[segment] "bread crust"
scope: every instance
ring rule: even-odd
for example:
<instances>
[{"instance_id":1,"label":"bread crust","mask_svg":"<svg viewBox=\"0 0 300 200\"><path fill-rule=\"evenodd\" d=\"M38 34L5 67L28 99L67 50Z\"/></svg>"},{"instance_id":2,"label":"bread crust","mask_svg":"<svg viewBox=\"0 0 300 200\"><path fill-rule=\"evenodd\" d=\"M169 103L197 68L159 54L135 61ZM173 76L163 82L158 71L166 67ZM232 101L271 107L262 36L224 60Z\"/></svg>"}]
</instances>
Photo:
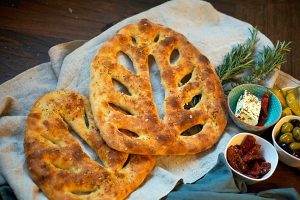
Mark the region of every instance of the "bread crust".
<instances>
[{"instance_id":1,"label":"bread crust","mask_svg":"<svg viewBox=\"0 0 300 200\"><path fill-rule=\"evenodd\" d=\"M195 48L183 35L163 26L153 23L146 19L143 19L137 23L127 25L120 30L100 48L91 65L90 101L96 124L100 128L102 136L109 146L120 151L129 153L151 155L177 155L194 154L211 148L220 138L225 128L227 122L225 113L223 89L217 76L208 59ZM152 93L148 62L149 56L153 56L159 68L162 86L165 92L165 98L163 104L164 119L160 118ZM135 73L122 66L118 60L118 55L121 51L129 56L133 63ZM192 108L186 108L185 105L198 95L202 95L200 102ZM128 89L129 95L115 89L113 81L118 81ZM198 133L187 136L183 132L195 126L203 127ZM174 64L169 60L174 49L179 52L179 58ZM190 79L185 83L181 84L182 80L190 74ZM121 130L125 130L135 133L130 135ZM123 112L113 107L122 108Z\"/></svg>"},{"instance_id":2,"label":"bread crust","mask_svg":"<svg viewBox=\"0 0 300 200\"><path fill-rule=\"evenodd\" d=\"M154 167L155 161L153 156L130 155L126 153L119 152L108 147L96 127L93 118L88 99L78 93L71 91L54 91L43 96L34 104L26 122L24 141L24 149L26 157L26 163L30 174L33 180L49 199L58 200L62 199L67 200L87 199L91 200L98 199L124 199L141 184ZM102 164L90 158L83 150L79 142L73 137L74 132L96 153Z\"/></svg>"}]
</instances>

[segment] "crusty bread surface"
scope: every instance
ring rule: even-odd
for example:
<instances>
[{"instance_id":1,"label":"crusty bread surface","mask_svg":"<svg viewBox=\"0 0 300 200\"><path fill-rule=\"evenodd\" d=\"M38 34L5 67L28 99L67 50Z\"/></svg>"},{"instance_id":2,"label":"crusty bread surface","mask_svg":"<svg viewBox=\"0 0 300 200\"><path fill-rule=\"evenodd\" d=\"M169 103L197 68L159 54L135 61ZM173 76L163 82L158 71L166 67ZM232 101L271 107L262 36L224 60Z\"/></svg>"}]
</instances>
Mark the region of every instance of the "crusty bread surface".
<instances>
[{"instance_id":1,"label":"crusty bread surface","mask_svg":"<svg viewBox=\"0 0 300 200\"><path fill-rule=\"evenodd\" d=\"M127 25L120 30L100 48L91 65L90 99L95 121L103 138L109 146L119 151L136 154L157 155L177 155L194 154L209 149L219 140L226 126L226 120L223 89L217 76L208 59L202 54L181 34L167 27L153 23L146 19L143 19L137 23ZM163 113L161 117L154 99L153 88L150 79L150 67L153 61L157 63L161 85L164 91ZM122 65L118 58L120 53L127 55L132 62L134 69L130 70L128 66ZM126 92L117 89L115 83L121 84ZM177 51L177 57L173 56Z\"/></svg>"},{"instance_id":2,"label":"crusty bread surface","mask_svg":"<svg viewBox=\"0 0 300 200\"><path fill-rule=\"evenodd\" d=\"M141 184L154 167L155 161L154 156L133 155L116 151L107 146L95 125L89 103L88 99L78 93L70 91L54 91L43 96L34 104L26 122L24 141L24 148L26 157L26 161L29 172L33 180L49 199L58 200L62 199L67 200L87 199L91 200L102 199L124 199ZM91 158L83 146L87 146L97 154L96 158Z\"/></svg>"}]
</instances>

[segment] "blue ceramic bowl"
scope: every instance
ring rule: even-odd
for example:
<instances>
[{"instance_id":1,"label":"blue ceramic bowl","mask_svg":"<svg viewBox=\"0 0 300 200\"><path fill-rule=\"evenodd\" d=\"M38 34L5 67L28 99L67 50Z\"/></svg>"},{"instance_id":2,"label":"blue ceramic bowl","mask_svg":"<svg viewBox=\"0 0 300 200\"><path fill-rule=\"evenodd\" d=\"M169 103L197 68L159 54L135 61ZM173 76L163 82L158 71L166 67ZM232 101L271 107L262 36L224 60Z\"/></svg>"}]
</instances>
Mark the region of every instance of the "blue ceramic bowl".
<instances>
[{"instance_id":1,"label":"blue ceramic bowl","mask_svg":"<svg viewBox=\"0 0 300 200\"><path fill-rule=\"evenodd\" d=\"M248 131L253 132L262 132L272 126L280 119L282 111L282 108L279 100L276 96L276 95L266 88L260 85L252 84L243 84L232 89L229 94L227 98L228 107L230 116L236 125L241 128ZM246 123L242 121L235 116L236 107L239 97L243 94L245 90L249 91L252 94L261 99L261 95L266 94L264 93L269 93L271 96L269 103L268 112L268 116L263 126L254 126Z\"/></svg>"}]
</instances>

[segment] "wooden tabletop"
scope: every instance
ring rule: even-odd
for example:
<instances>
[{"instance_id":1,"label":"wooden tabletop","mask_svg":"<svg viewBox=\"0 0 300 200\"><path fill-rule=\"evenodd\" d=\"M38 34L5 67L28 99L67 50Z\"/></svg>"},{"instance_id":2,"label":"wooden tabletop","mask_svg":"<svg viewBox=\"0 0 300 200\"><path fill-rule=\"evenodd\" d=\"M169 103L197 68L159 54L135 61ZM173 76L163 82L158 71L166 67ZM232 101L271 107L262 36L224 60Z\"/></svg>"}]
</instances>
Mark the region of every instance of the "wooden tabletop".
<instances>
[{"instance_id":1,"label":"wooden tabletop","mask_svg":"<svg viewBox=\"0 0 300 200\"><path fill-rule=\"evenodd\" d=\"M104 0L100 1L86 0L75 0L71 1L65 0L40 0L36 1L10 0L0 1L0 84L35 65L49 61L48 53L48 49L53 46L60 43L78 39L83 40L87 40L99 34L121 20L140 12L165 2L165 0ZM292 51L287 58L287 63L282 66L282 70L290 74L300 80L300 1L296 0L247 0L243 1L235 0L211 0L212 5L218 10L224 13L249 23L256 27L275 43L277 40L286 41L292 41ZM256 192L268 189L276 188L295 187L300 194L300 172L294 168L289 167L279 162L277 169L271 178L263 182L248 187L250 192ZM268 138L270 134L270 130L263 135Z\"/></svg>"}]
</instances>

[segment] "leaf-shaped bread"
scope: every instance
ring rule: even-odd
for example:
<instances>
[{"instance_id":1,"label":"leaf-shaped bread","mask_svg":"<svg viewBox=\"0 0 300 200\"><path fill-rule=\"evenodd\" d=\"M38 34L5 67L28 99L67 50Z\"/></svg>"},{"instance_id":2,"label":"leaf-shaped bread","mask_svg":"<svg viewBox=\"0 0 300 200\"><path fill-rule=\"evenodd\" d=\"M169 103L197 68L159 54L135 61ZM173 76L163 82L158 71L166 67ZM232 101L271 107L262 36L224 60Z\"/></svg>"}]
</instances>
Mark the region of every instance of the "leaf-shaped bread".
<instances>
[{"instance_id":1,"label":"leaf-shaped bread","mask_svg":"<svg viewBox=\"0 0 300 200\"><path fill-rule=\"evenodd\" d=\"M42 96L34 105L28 117L26 124L24 142L24 146L26 157L26 162L31 176L33 180L49 199L57 200L64 199L72 200L83 199L123 199L126 197L139 186L150 172L154 166L155 161L153 156L131 155L114 150L108 147L100 135L98 130L95 126L88 99L77 93L70 91L55 91ZM82 142L89 146L97 155L102 162L102 165L98 162L87 155L83 150L79 140L75 139L76 133L82 140Z\"/></svg>"},{"instance_id":2,"label":"leaf-shaped bread","mask_svg":"<svg viewBox=\"0 0 300 200\"><path fill-rule=\"evenodd\" d=\"M222 134L226 124L226 117L224 109L224 94L219 80L208 59L203 55L182 35L168 28L144 19L135 24L130 24L121 29L101 47L94 59L91 66L90 101L96 124L101 130L101 135L110 147L123 152L138 154L165 155L178 154L176 155L193 154L209 149L216 143ZM164 93L163 108L163 117L160 117L154 98L152 90L157 89L150 80L149 66L153 59L157 64ZM133 70L123 65L118 57L120 53L127 55L132 62ZM116 83L122 86L122 90L115 87Z\"/></svg>"}]
</instances>

